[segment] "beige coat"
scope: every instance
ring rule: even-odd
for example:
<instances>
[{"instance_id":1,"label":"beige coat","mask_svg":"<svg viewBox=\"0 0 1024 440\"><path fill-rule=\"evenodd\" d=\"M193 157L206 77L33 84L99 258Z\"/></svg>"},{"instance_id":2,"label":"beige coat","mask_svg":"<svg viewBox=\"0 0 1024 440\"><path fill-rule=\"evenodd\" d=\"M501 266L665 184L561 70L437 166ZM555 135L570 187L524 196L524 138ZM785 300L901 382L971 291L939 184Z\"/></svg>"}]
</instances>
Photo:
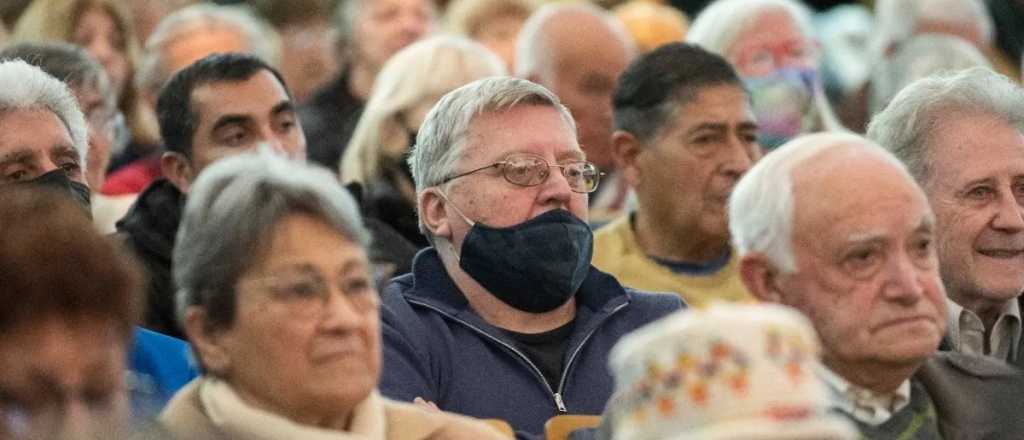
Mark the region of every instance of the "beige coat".
<instances>
[{"instance_id":1,"label":"beige coat","mask_svg":"<svg viewBox=\"0 0 1024 440\"><path fill-rule=\"evenodd\" d=\"M370 440L483 440L507 438L483 422L467 417L446 413L431 412L410 404L398 402L378 397L375 403L383 406L384 426L380 431L384 433L383 438L377 439L355 436L351 438L366 438ZM197 379L188 385L177 394L159 416L158 421L175 439L188 440L245 440L246 436L236 433L229 435L217 426L209 416L200 398L199 385L203 379ZM253 438L265 438L254 433L263 431L260 426L252 426ZM343 433L338 432L340 438L346 438Z\"/></svg>"}]
</instances>

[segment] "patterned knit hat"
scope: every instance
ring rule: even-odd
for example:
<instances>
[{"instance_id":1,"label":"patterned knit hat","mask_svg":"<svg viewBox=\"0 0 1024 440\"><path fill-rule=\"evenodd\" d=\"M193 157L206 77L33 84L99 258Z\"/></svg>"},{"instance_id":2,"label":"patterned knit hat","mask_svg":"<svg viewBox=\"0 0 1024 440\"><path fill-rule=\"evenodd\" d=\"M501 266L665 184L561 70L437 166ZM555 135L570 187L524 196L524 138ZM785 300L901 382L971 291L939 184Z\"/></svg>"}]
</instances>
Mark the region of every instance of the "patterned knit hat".
<instances>
[{"instance_id":1,"label":"patterned knit hat","mask_svg":"<svg viewBox=\"0 0 1024 440\"><path fill-rule=\"evenodd\" d=\"M857 438L855 429L841 418L827 413L828 391L814 372L820 348L811 324L797 311L778 305L733 305L717 304L706 309L681 312L662 319L623 338L612 351L609 363L616 382L616 392L608 405L607 414L613 440L671 439L676 440L780 440L785 439L844 440Z\"/></svg>"}]
</instances>

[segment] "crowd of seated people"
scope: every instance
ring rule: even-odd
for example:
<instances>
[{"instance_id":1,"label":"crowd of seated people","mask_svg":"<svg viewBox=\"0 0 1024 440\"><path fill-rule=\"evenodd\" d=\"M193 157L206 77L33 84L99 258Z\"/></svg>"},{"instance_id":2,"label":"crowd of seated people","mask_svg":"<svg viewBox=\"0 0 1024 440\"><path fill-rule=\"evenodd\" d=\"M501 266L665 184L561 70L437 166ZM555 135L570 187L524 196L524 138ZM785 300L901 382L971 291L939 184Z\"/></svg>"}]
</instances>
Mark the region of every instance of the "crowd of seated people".
<instances>
[{"instance_id":1,"label":"crowd of seated people","mask_svg":"<svg viewBox=\"0 0 1024 440\"><path fill-rule=\"evenodd\" d=\"M1024 3L1013 0L573 0L13 0L0 4L0 395L0 439L63 439L664 440L976 440L1024 439L1024 229L1024 93L1021 74Z\"/></svg>"}]
</instances>

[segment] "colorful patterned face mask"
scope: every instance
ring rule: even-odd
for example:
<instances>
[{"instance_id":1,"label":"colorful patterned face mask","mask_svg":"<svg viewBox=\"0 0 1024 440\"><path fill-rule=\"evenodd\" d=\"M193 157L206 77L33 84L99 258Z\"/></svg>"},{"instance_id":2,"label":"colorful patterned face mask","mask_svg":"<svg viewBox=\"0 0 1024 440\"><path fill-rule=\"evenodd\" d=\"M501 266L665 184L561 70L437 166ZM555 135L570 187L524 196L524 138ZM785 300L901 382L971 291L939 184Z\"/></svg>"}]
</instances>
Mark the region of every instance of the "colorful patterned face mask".
<instances>
[{"instance_id":1,"label":"colorful patterned face mask","mask_svg":"<svg viewBox=\"0 0 1024 440\"><path fill-rule=\"evenodd\" d=\"M751 95L753 108L759 127L759 142L766 151L772 150L800 134L810 131L813 127L816 114L814 107L814 88L817 81L817 71L809 68L783 68L766 75L745 78L744 81Z\"/></svg>"}]
</instances>

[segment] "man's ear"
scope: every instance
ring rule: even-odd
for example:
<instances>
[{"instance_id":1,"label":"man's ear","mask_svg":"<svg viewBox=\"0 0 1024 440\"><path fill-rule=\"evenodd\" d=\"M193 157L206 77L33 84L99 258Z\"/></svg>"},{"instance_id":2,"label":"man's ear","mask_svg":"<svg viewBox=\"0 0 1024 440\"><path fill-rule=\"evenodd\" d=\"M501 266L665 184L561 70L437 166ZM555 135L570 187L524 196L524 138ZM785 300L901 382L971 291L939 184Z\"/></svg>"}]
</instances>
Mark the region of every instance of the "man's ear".
<instances>
[{"instance_id":1,"label":"man's ear","mask_svg":"<svg viewBox=\"0 0 1024 440\"><path fill-rule=\"evenodd\" d=\"M762 302L782 303L783 297L781 289L779 287L779 271L772 265L764 254L755 252L743 256L740 260L739 265L739 271L742 282L751 293Z\"/></svg>"},{"instance_id":2,"label":"man's ear","mask_svg":"<svg viewBox=\"0 0 1024 440\"><path fill-rule=\"evenodd\" d=\"M436 189L429 189L422 192L418 198L418 204L420 220L431 234L435 237L443 238L447 240L452 240L452 233L445 208L446 200L440 196Z\"/></svg>"},{"instance_id":3,"label":"man's ear","mask_svg":"<svg viewBox=\"0 0 1024 440\"><path fill-rule=\"evenodd\" d=\"M197 306L189 306L185 313L184 326L184 332L199 358L200 364L209 372L220 375L226 374L231 367L230 356L224 344L227 337L223 332L212 330L204 308Z\"/></svg>"},{"instance_id":4,"label":"man's ear","mask_svg":"<svg viewBox=\"0 0 1024 440\"><path fill-rule=\"evenodd\" d=\"M194 178L194 170L190 160L182 154L177 152L165 152L161 157L160 164L163 175L176 187L183 193L188 193L191 183Z\"/></svg>"},{"instance_id":5,"label":"man's ear","mask_svg":"<svg viewBox=\"0 0 1024 440\"><path fill-rule=\"evenodd\" d=\"M641 154L644 150L642 143L631 133L619 130L612 133L612 143L613 155L617 166L622 172L630 186L636 188L642 179L642 171L639 162Z\"/></svg>"}]
</instances>

